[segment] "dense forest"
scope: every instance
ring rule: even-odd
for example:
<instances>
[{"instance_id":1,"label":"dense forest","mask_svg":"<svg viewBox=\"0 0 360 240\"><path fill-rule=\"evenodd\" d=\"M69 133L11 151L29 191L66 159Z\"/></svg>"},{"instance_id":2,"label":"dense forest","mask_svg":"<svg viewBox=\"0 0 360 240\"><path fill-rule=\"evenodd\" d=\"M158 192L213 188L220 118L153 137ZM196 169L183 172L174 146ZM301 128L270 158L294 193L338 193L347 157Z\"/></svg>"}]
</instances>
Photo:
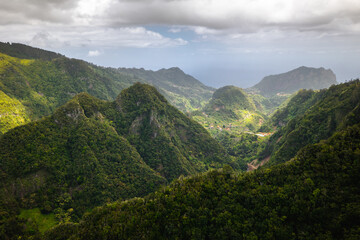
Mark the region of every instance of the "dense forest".
<instances>
[{"instance_id":1,"label":"dense forest","mask_svg":"<svg viewBox=\"0 0 360 240\"><path fill-rule=\"evenodd\" d=\"M79 60L67 58L59 54L20 44L0 43L0 239L178 239L360 239L360 178L360 79L317 90L335 83L334 75L331 70L301 67L287 73L266 77L258 86L268 84L284 88L265 93L253 88L243 89L233 86L226 86L216 90L206 86L177 68L152 71L142 69L104 68ZM310 82L315 90L305 89L294 92Z\"/></svg>"},{"instance_id":2,"label":"dense forest","mask_svg":"<svg viewBox=\"0 0 360 240\"><path fill-rule=\"evenodd\" d=\"M360 161L360 125L357 124L337 133L328 140L320 143L308 146L300 151L290 162L254 172L239 175L229 167L188 178L179 178L170 185L144 198L138 198L123 202L114 203L95 209L84 217L80 224L68 224L60 225L47 233L44 239L66 239L71 236L71 239L227 239L359 239L360 205L358 200L360 196L359 179Z\"/></svg>"},{"instance_id":3,"label":"dense forest","mask_svg":"<svg viewBox=\"0 0 360 240\"><path fill-rule=\"evenodd\" d=\"M270 163L274 164L287 161L303 147L309 144L316 143L331 136L335 132L353 124L359 122L360 94L360 84L359 79L345 83L332 86L328 89L324 89L319 91L305 90L300 91L297 95L292 98L286 107L276 112L270 120L268 125L259 130L271 130L268 128L276 128L279 130L273 135L272 135L266 148L261 154L262 158L271 155Z\"/></svg>"},{"instance_id":4,"label":"dense forest","mask_svg":"<svg viewBox=\"0 0 360 240\"><path fill-rule=\"evenodd\" d=\"M279 132L286 130L291 122L311 116L318 107L331 105L333 110L324 111L332 113L339 107L333 102L328 103L331 93L333 101L347 105L340 108L348 110L328 139L302 147L286 162L277 161L270 168L266 165L252 172L242 173L235 169L242 166L239 160L218 163L229 163L220 170L212 170L201 174L190 171L188 177L172 175L154 166L159 156L146 155L140 150L149 144L147 140L162 130L153 127L165 124L172 115L182 114L178 111L166 116L166 112L175 110L172 106L164 107L166 100L152 87L139 84L123 91L115 102L105 102L83 94L76 97L49 118L10 131L1 138L5 150L13 147L13 151L0 151L6 153L1 158L10 160L2 161L3 170L1 176L5 183L2 194L2 235L15 239L19 236L46 239L166 239L171 238L190 239L357 239L359 235L359 202L360 134L358 107L350 105L357 99L359 79L320 91L301 91L290 100L286 107L277 111L264 127L277 127ZM42 143L42 148L31 146L32 142L45 141L51 144L51 139L44 137L48 134L41 124L47 121L63 129L70 125L82 124L84 118L90 123L99 125L85 125L71 141L76 149L71 153L80 156L76 162L95 160L94 164L84 165L90 168L85 175L96 173L95 179L81 178L84 174L74 171L82 168L72 165L64 172L60 171L67 167L58 163L69 162L64 154L55 158L63 161L44 160L41 156L51 157L49 146ZM230 155L246 158L264 150L261 146L268 146L272 138L259 142L256 135L243 135L237 143L242 144L233 149L222 140ZM22 216L32 215L22 209L19 215L19 208L32 208L38 206L45 217L47 211L53 211L60 224L51 229L36 222L26 222ZM126 138L108 138L107 144L121 151L115 168L112 161L114 150L103 150L103 143L96 138L105 127L113 128L113 133L123 133ZM35 125L42 130L17 138L28 150L22 148L6 139L30 130ZM145 197L121 201L124 192L116 192L121 185L126 188L125 199L132 194ZM124 176L112 173L113 168L122 169L130 176L129 180ZM136 152L129 162L123 162L121 154L126 154L126 147L129 154ZM19 160L29 158L18 163L30 163L16 166L11 160L17 154ZM87 209L100 203L108 203L81 216ZM173 179L171 184L156 190L155 186ZM152 149L169 149L162 142ZM283 115L284 122L276 126L278 115ZM136 178L138 183L130 179L137 174L141 174L145 179ZM199 131L207 132L195 123L191 131L199 127ZM63 186L58 184L66 179L72 179ZM124 181L116 185L113 181L120 178ZM203 157L202 162L216 167ZM43 167L45 162L55 164L52 169L50 165ZM10 191L21 196L9 197ZM179 136L180 139L195 139L191 137ZM172 158L171 154L164 157L164 161ZM17 191L10 188L18 183ZM54 142L52 147L62 151ZM37 149L38 155L28 149ZM213 163L223 158L219 155ZM56 144L65 140L55 139ZM61 189L61 195L53 194ZM183 121L192 121L184 116ZM341 101L337 101L335 96L341 97ZM112 204L116 197L121 199ZM208 158L215 154L208 152ZM95 204L86 202L98 200ZM107 163L101 158L108 158ZM168 170L173 170L172 164ZM186 164L182 169L188 169ZM56 174L51 176L53 170Z\"/></svg>"},{"instance_id":5,"label":"dense forest","mask_svg":"<svg viewBox=\"0 0 360 240\"><path fill-rule=\"evenodd\" d=\"M56 110L54 114L41 120L11 130L3 135L0 139L1 208L4 214L14 216L18 215L20 209L40 208L42 213L53 213L60 222L77 221L82 214L96 206L120 199L126 199L136 196L143 196L181 175L185 176L202 172L228 164L238 169L236 162L232 162L222 147L197 123L169 104L165 98L153 87L138 83L122 91L115 101L109 102L97 99L85 93L76 96L66 104Z\"/></svg>"}]
</instances>

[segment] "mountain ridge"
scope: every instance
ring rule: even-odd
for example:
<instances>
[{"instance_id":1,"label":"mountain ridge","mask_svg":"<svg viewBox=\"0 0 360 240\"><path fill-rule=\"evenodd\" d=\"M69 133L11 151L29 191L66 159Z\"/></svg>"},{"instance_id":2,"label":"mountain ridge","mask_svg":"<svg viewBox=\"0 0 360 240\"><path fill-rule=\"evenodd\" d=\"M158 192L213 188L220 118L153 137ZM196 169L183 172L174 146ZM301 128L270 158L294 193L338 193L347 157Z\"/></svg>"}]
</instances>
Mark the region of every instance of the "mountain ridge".
<instances>
[{"instance_id":1,"label":"mountain ridge","mask_svg":"<svg viewBox=\"0 0 360 240\"><path fill-rule=\"evenodd\" d=\"M360 90L359 79L332 86L328 89L319 90L315 91L311 90L301 90L291 99L286 107L275 112L272 118L259 130L269 131L273 128L277 129L275 133L270 137L268 146L261 155L261 158L265 158L271 155L270 164L274 164L287 161L296 154L296 152L306 145L316 143L329 137L335 132L340 130L352 124L358 123L360 120L357 114L359 112Z\"/></svg>"},{"instance_id":2,"label":"mountain ridge","mask_svg":"<svg viewBox=\"0 0 360 240\"><path fill-rule=\"evenodd\" d=\"M337 84L336 77L331 69L319 68L314 68L302 66L300 67L284 73L273 75L268 76L264 77L261 81L249 89L249 91L259 91L259 93L265 96L272 96L278 94L290 94L298 90L303 89L317 89L328 88L333 84Z\"/></svg>"},{"instance_id":3,"label":"mountain ridge","mask_svg":"<svg viewBox=\"0 0 360 240\"><path fill-rule=\"evenodd\" d=\"M114 100L118 95L122 89L129 87L136 82L141 82L146 83L151 81L145 77L141 78L134 75L120 71L120 69L100 67L82 60L71 59L59 54L21 44L16 44L0 43L0 90L13 100L18 100L25 107L27 116L31 120L35 120L47 115L53 113L55 109L65 103L78 93L83 92L87 92L94 96L104 100ZM187 111L200 106L207 100L207 96L212 94L212 88L206 86L194 78L177 68L157 70L155 77L161 80L152 81L161 93L173 104L183 111ZM2 123L0 132L4 132L18 123L21 125L20 121L7 121ZM192 89L187 82L196 83L197 87ZM6 116L11 116L13 112L8 112ZM3 101L11 101L4 97ZM2 127L5 123L7 126Z\"/></svg>"},{"instance_id":4,"label":"mountain ridge","mask_svg":"<svg viewBox=\"0 0 360 240\"><path fill-rule=\"evenodd\" d=\"M10 43L0 42L0 52L1 52L10 56L18 58L29 59L54 60L53 59L61 57L65 57L65 56L58 53L56 53L42 49L34 47L19 43Z\"/></svg>"},{"instance_id":5,"label":"mountain ridge","mask_svg":"<svg viewBox=\"0 0 360 240\"><path fill-rule=\"evenodd\" d=\"M13 214L21 208L39 208L44 213L55 213L60 222L72 218L76 221L86 210L111 201L145 195L181 175L187 176L229 164L236 168L237 164L232 161L222 147L197 123L169 104L156 88L145 84L137 83L123 90L115 100L111 102L98 99L86 93L80 93L56 110L54 114L44 118L10 130L0 137L0 209Z\"/></svg>"},{"instance_id":6,"label":"mountain ridge","mask_svg":"<svg viewBox=\"0 0 360 240\"><path fill-rule=\"evenodd\" d=\"M157 87L161 93L169 99L170 97L174 97L173 104L174 105L183 110L190 110L196 108L201 108L208 99L210 99L214 91L214 88L206 86L198 80L193 77L189 75L184 73L179 67L174 67L167 69L161 69L156 71L150 70L131 68L118 68L117 71L131 75L143 80L140 82L149 83ZM179 98L179 94L181 96L185 96L185 99Z\"/></svg>"}]
</instances>

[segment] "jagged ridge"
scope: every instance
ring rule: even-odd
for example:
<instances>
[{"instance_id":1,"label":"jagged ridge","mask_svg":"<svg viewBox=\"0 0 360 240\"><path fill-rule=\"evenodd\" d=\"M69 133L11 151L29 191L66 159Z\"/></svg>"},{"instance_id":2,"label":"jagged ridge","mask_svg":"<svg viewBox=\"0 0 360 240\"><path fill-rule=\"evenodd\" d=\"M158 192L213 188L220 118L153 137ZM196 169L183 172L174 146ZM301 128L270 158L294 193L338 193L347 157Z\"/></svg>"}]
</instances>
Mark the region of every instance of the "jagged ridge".
<instances>
[{"instance_id":1,"label":"jagged ridge","mask_svg":"<svg viewBox=\"0 0 360 240\"><path fill-rule=\"evenodd\" d=\"M148 85L138 83L122 92L115 101L109 102L97 99L86 93L79 94L67 103L56 110L54 114L40 121L30 123L24 126L13 129L3 135L0 139L0 175L2 184L0 190L1 208L13 214L19 207L26 208L40 207L43 212L58 212L60 219L67 216L67 210L71 208L74 220L86 210L109 201L143 195L153 191L159 186L181 175L193 174L222 166L227 163L236 168L236 164L231 162L224 150L201 126L170 105L166 100L155 88Z\"/></svg>"}]
</instances>

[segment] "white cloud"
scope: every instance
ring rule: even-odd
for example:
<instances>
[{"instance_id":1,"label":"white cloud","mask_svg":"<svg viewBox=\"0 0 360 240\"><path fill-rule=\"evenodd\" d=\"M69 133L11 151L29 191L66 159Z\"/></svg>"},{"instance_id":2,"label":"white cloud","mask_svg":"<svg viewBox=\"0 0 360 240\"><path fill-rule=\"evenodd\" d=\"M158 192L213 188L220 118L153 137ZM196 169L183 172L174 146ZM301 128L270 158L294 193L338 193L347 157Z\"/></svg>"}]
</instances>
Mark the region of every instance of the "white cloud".
<instances>
[{"instance_id":1,"label":"white cloud","mask_svg":"<svg viewBox=\"0 0 360 240\"><path fill-rule=\"evenodd\" d=\"M180 38L176 39L173 39L165 37L159 33L152 31L148 30L143 27L125 27L121 28L111 29L108 28L104 29L100 28L95 31L84 33L81 37L89 40L87 44L92 45L98 46L129 47L142 48L149 47L154 47L158 48L178 46L187 44L187 41ZM81 39L78 40L81 41Z\"/></svg>"},{"instance_id":2,"label":"white cloud","mask_svg":"<svg viewBox=\"0 0 360 240\"><path fill-rule=\"evenodd\" d=\"M148 30L146 26L153 25L168 26L171 33L185 34L190 30L199 36L193 41L219 41L231 44L243 41L273 41L290 37L309 38L319 38L343 36L359 39L360 33L360 0L223 0L219 1L211 0L68 0L61 1L55 0L13 0L0 2L0 38L6 41L15 41L27 43L41 47L50 46L54 47L63 45L88 46L92 49L117 46L142 48L147 47L168 47L186 45L187 41L181 38L175 39L163 35L155 31Z\"/></svg>"},{"instance_id":3,"label":"white cloud","mask_svg":"<svg viewBox=\"0 0 360 240\"><path fill-rule=\"evenodd\" d=\"M196 27L190 27L190 29L194 31L196 34L203 35L211 34L212 35L220 34L221 32L218 30L212 29L205 27L198 26Z\"/></svg>"},{"instance_id":4,"label":"white cloud","mask_svg":"<svg viewBox=\"0 0 360 240\"><path fill-rule=\"evenodd\" d=\"M0 26L0 39L6 39L6 41L16 42L20 42L38 47L55 49L68 46L77 47L101 48L122 47L147 48L145 47L156 48L172 47L185 45L189 42L180 38L173 39L171 38L165 37L159 33L148 30L143 27L134 27L112 28L94 27L90 28L82 26L70 26L66 27L62 26L54 26L50 29L42 26L25 26L21 25L7 26Z\"/></svg>"},{"instance_id":5,"label":"white cloud","mask_svg":"<svg viewBox=\"0 0 360 240\"><path fill-rule=\"evenodd\" d=\"M88 52L88 56L91 57L95 57L100 55L101 54L100 51L96 50L91 50Z\"/></svg>"},{"instance_id":6,"label":"white cloud","mask_svg":"<svg viewBox=\"0 0 360 240\"><path fill-rule=\"evenodd\" d=\"M180 28L170 28L168 31L172 33L178 33L182 31Z\"/></svg>"},{"instance_id":7,"label":"white cloud","mask_svg":"<svg viewBox=\"0 0 360 240\"><path fill-rule=\"evenodd\" d=\"M13 0L13 1L0 1L0 24L6 25L16 23L26 24L57 23L78 26L106 26L119 27L160 24L173 26L172 31L178 31L177 26L190 26L221 30L231 29L235 32L247 33L270 27L275 27L283 30L294 29L302 31L327 31L331 30L340 31L354 31L359 32L360 16L360 1L356 0L249 0L223 0L219 1L209 0L104 0L66 0L62 1L52 0Z\"/></svg>"},{"instance_id":8,"label":"white cloud","mask_svg":"<svg viewBox=\"0 0 360 240\"><path fill-rule=\"evenodd\" d=\"M128 24L158 24L173 25L196 26L212 29L231 29L244 33L257 31L262 28L275 27L286 30L287 29L312 30L316 27L328 26L339 31L342 29L332 23L339 19L349 19L352 25L360 22L360 1L356 0L273 0L224 0L220 1L202 0L138 0L136 1L121 1L113 2L107 12L103 19L108 24L115 26L122 26Z\"/></svg>"}]
</instances>

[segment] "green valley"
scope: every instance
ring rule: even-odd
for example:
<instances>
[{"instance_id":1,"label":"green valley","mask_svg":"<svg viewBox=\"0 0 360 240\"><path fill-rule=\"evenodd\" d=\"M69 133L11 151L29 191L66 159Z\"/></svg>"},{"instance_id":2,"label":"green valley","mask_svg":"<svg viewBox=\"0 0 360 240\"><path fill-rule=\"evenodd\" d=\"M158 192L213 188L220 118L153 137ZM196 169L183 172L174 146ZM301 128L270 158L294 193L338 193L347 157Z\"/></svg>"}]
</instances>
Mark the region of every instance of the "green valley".
<instances>
[{"instance_id":1,"label":"green valley","mask_svg":"<svg viewBox=\"0 0 360 240\"><path fill-rule=\"evenodd\" d=\"M259 95L251 94L246 93L243 89L233 86L225 86L215 91L208 104L207 104L201 109L190 113L190 116L195 120L202 124L214 136L216 136L222 132L227 132L237 134L245 132L254 132L264 123L267 118L267 114L270 113L284 101L287 97L269 98L265 98Z\"/></svg>"},{"instance_id":2,"label":"green valley","mask_svg":"<svg viewBox=\"0 0 360 240\"><path fill-rule=\"evenodd\" d=\"M29 239L33 240L150 239L337 239L355 240L360 238L360 178L360 79L337 84L335 75L330 69L301 67L282 74L267 76L252 88L244 89L234 86L224 86L217 89L206 86L177 67L155 71L135 68L106 68L80 60L68 58L60 54L20 44L0 43L0 240Z\"/></svg>"}]
</instances>

